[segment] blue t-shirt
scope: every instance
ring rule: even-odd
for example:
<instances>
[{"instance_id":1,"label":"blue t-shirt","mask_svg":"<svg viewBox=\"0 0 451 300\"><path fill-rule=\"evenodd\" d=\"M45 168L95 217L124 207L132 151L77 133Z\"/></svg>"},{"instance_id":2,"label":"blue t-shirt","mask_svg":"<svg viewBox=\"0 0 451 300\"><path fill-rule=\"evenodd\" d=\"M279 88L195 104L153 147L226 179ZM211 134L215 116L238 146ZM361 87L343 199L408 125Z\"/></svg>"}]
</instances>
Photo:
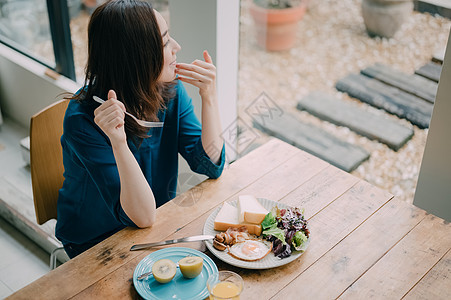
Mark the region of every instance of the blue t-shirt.
<instances>
[{"instance_id":1,"label":"blue t-shirt","mask_svg":"<svg viewBox=\"0 0 451 300\"><path fill-rule=\"evenodd\" d=\"M99 105L87 105L71 100L66 111L64 122L64 132L61 138L63 152L64 174L65 179L62 187L59 191L56 231L56 237L64 244L74 244L97 243L127 226L136 226L122 209L120 202L120 181L117 167L109 139L103 131L95 124L93 111ZM164 122L163 128L152 128L148 134L152 135L144 140L138 149L129 139L128 144L152 190L158 207L175 197L177 185L178 163L178 152L184 157L193 171L217 179L222 173L225 160L225 151L223 145L219 165L213 163L205 152L201 140L201 125L194 113L191 99L187 94L181 81L176 86L176 95L167 105L167 109L159 113L159 119Z\"/></svg>"}]
</instances>

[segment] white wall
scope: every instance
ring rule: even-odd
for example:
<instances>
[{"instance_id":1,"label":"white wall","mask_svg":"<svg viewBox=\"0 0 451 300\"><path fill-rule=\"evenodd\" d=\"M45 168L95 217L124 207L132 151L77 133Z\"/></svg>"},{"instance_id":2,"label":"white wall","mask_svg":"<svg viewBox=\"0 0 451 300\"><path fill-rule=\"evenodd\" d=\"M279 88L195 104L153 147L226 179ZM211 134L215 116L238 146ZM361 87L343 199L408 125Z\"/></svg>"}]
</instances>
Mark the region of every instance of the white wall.
<instances>
[{"instance_id":1,"label":"white wall","mask_svg":"<svg viewBox=\"0 0 451 300\"><path fill-rule=\"evenodd\" d=\"M414 200L415 205L427 211L448 221L451 221L451 158L450 154L451 144L451 77L451 32L446 50L435 103L424 154Z\"/></svg>"},{"instance_id":2,"label":"white wall","mask_svg":"<svg viewBox=\"0 0 451 300\"><path fill-rule=\"evenodd\" d=\"M47 68L39 63L17 52L0 43L0 106L3 116L7 116L28 129L31 116L55 101L61 98L60 94L66 92L74 93L79 87L77 83L62 76L55 80L44 74Z\"/></svg>"}]
</instances>

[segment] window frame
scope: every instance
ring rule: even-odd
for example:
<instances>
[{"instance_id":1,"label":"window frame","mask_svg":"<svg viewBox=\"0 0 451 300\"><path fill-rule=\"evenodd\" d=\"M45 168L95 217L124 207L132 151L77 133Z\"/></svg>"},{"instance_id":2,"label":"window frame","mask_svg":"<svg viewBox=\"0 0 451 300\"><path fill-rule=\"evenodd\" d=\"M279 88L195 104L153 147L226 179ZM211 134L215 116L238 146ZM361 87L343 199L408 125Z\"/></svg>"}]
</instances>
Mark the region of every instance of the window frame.
<instances>
[{"instance_id":1,"label":"window frame","mask_svg":"<svg viewBox=\"0 0 451 300\"><path fill-rule=\"evenodd\" d=\"M68 9L67 0L46 0L49 22L50 32L51 36L55 62L54 64L43 58L37 56L21 45L4 36L0 36L0 43L5 45L27 57L75 81L76 79L74 60L70 28L70 19Z\"/></svg>"}]
</instances>

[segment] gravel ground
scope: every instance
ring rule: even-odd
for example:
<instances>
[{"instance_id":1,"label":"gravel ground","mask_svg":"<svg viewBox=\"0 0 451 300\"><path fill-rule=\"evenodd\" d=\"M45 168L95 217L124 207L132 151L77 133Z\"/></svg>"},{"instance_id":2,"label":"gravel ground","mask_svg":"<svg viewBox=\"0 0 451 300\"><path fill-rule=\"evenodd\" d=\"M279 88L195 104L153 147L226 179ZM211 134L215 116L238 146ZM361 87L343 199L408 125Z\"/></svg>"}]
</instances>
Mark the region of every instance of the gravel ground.
<instances>
[{"instance_id":1,"label":"gravel ground","mask_svg":"<svg viewBox=\"0 0 451 300\"><path fill-rule=\"evenodd\" d=\"M254 35L254 24L249 12L250 0L243 0L241 12L239 92L239 115L246 124L251 125L251 119L244 111L263 91L285 111L294 114L302 121L316 125L341 139L364 148L371 154L370 159L359 166L352 174L386 190L405 201L412 203L428 131L414 126L414 137L401 149L396 153L385 145L368 139L352 132L347 128L337 126L319 119L305 112L297 111L295 107L298 100L312 91L319 90L348 101L357 103L364 109L387 115L384 111L380 111L338 92L335 88L336 81L350 73L357 73L362 69L377 62L387 64L397 69L410 73L430 60L433 54L445 47L449 33L451 21L442 17L412 12L411 16L392 39L370 38L366 33L360 9L361 0L312 0L307 13L298 25L297 42L293 49L281 52L266 52L257 45ZM270 138L261 132L256 142L263 143ZM390 115L388 116L407 126L412 126L409 122Z\"/></svg>"}]
</instances>

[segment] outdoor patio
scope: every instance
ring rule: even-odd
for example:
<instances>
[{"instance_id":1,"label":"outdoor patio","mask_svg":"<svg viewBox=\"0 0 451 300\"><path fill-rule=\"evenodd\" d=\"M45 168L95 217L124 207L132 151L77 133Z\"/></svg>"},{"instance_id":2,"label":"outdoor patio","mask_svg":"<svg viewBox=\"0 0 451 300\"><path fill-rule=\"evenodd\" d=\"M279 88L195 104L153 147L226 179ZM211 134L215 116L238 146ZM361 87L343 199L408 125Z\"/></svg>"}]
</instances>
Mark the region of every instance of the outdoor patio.
<instances>
[{"instance_id":1,"label":"outdoor patio","mask_svg":"<svg viewBox=\"0 0 451 300\"><path fill-rule=\"evenodd\" d=\"M414 136L406 145L396 152L380 142L370 140L355 133L344 127L337 126L319 119L306 112L297 110L296 105L301 98L314 91L321 91L356 104L367 110L386 115L397 122L407 126L412 126L409 122L372 107L337 91L335 87L336 82L350 73L357 73L361 70L378 62L411 74L421 66L430 61L433 55L445 48L451 24L449 19L422 13L414 12L392 39L370 38L366 32L361 12L361 0L312 0L304 17L298 25L297 40L294 48L288 51L276 52L267 52L256 44L254 23L249 13L250 0L242 1L240 36L239 108L239 116L247 126L252 126L252 120L244 110L264 91L284 112L291 113L303 122L312 124L324 129L333 135L352 144L360 146L370 153L370 158L351 173L392 193L398 198L409 202L413 201L417 181L428 131L414 126ZM262 143L269 138L266 134L257 131L260 136L255 142Z\"/></svg>"}]
</instances>

